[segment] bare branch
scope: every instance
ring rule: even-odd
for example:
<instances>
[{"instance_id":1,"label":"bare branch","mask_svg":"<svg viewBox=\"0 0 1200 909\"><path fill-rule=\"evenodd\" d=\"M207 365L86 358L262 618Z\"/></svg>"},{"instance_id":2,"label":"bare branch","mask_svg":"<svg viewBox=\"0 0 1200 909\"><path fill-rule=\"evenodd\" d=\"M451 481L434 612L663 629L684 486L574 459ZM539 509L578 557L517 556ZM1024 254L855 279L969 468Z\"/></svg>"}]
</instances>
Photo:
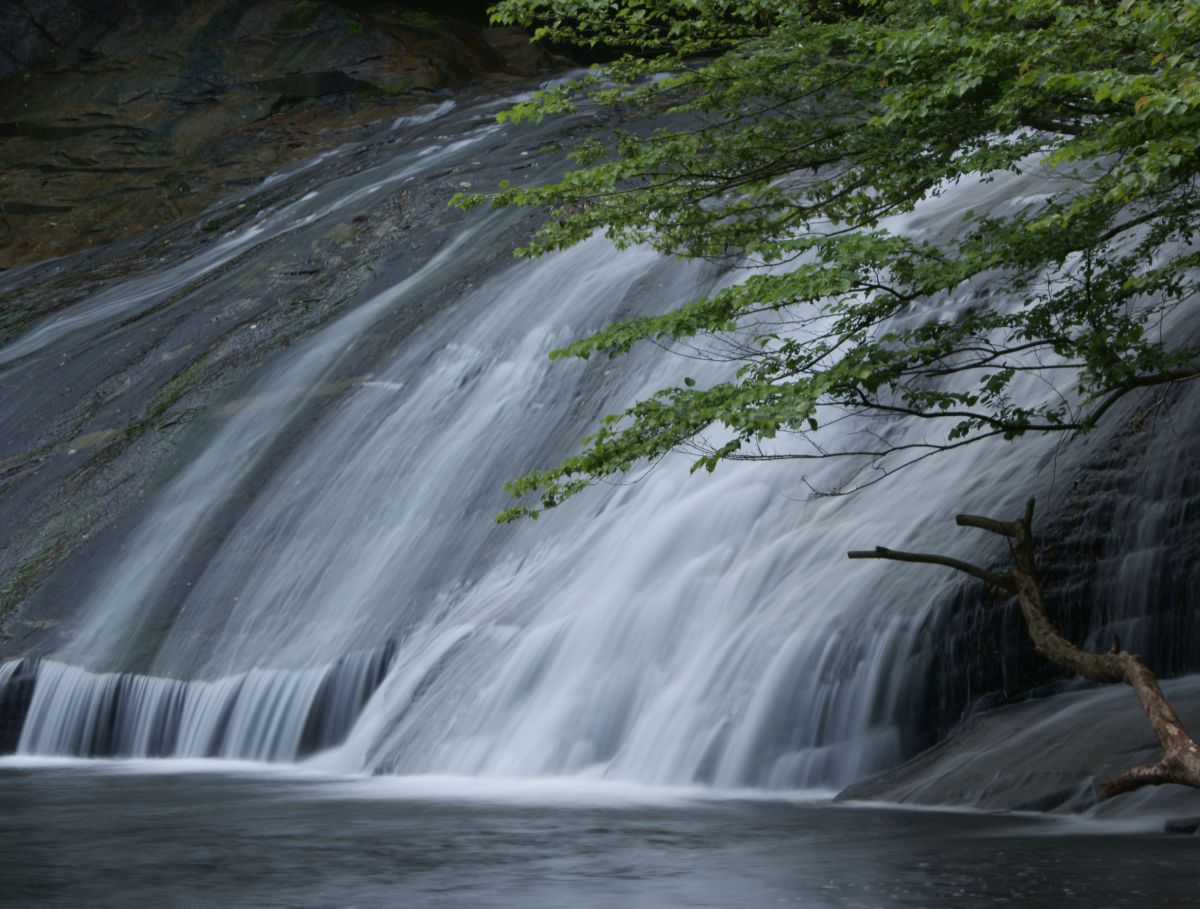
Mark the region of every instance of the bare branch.
<instances>
[{"instance_id":1,"label":"bare branch","mask_svg":"<svg viewBox=\"0 0 1200 909\"><path fill-rule=\"evenodd\" d=\"M957 525L978 528L1000 535L1013 538L1017 537L1019 530L1013 522L1006 522L986 517L966 514L958 514L955 519Z\"/></svg>"},{"instance_id":2,"label":"bare branch","mask_svg":"<svg viewBox=\"0 0 1200 909\"><path fill-rule=\"evenodd\" d=\"M958 515L956 524L983 529L1014 540L1015 565L1006 575L988 571L968 562L936 554L898 552L881 547L868 551L849 552L849 558L873 558L943 565L981 579L1001 589L1015 593L1028 631L1036 650L1047 659L1087 679L1104 683L1126 683L1133 689L1164 753L1159 761L1136 766L1115 779L1100 784L1100 793L1106 798L1146 786L1174 783L1200 789L1200 747L1186 730L1177 712L1162 692L1157 677L1136 654L1123 651L1115 634L1107 652L1095 653L1082 650L1066 639L1053 623L1047 612L1037 570L1035 541L1032 527L1036 500L1029 499L1020 519L1008 522L980 516Z\"/></svg>"},{"instance_id":3,"label":"bare branch","mask_svg":"<svg viewBox=\"0 0 1200 909\"><path fill-rule=\"evenodd\" d=\"M1135 766L1122 775L1099 784L1100 793L1105 798L1109 798L1147 786L1155 786L1178 781L1173 779L1170 770L1160 761Z\"/></svg>"},{"instance_id":4,"label":"bare branch","mask_svg":"<svg viewBox=\"0 0 1200 909\"><path fill-rule=\"evenodd\" d=\"M1130 380L1117 387L1080 421L1084 428L1092 426L1114 405L1123 397L1136 389L1161 385L1178 383L1200 378L1200 367L1191 367L1149 375L1141 376Z\"/></svg>"},{"instance_id":5,"label":"bare branch","mask_svg":"<svg viewBox=\"0 0 1200 909\"><path fill-rule=\"evenodd\" d=\"M874 550L860 551L852 551L847 554L849 559L882 559L911 562L943 565L983 580L993 586L1011 592L1015 592L1015 586L1012 579L1003 574L995 573L961 560L937 554L916 553L892 550L878 545Z\"/></svg>"}]
</instances>

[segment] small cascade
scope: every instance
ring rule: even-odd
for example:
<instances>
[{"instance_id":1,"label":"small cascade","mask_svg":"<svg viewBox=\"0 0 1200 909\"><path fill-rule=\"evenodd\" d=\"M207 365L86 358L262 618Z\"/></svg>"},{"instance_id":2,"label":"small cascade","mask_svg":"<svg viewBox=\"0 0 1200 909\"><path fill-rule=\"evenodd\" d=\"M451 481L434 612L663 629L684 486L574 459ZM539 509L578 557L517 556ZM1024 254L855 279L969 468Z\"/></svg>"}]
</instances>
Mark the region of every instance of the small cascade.
<instances>
[{"instance_id":1,"label":"small cascade","mask_svg":"<svg viewBox=\"0 0 1200 909\"><path fill-rule=\"evenodd\" d=\"M128 673L95 673L53 660L21 660L0 666L0 731L3 750L29 754L99 757L216 757L289 762L339 744L390 668L396 649L391 641L379 648L351 653L331 664L298 670L258 669L220 679L190 681Z\"/></svg>"},{"instance_id":2,"label":"small cascade","mask_svg":"<svg viewBox=\"0 0 1200 909\"><path fill-rule=\"evenodd\" d=\"M23 659L0 664L0 754L10 753L15 751L20 740L22 726L29 709L39 661Z\"/></svg>"}]
</instances>

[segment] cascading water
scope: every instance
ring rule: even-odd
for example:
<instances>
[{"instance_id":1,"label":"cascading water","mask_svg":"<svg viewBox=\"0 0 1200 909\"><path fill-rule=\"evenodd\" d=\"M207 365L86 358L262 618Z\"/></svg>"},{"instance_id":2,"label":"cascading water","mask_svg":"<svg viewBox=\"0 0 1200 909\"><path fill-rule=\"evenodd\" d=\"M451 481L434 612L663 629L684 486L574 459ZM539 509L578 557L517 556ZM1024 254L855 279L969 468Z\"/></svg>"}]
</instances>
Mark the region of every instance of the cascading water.
<instances>
[{"instance_id":1,"label":"cascading water","mask_svg":"<svg viewBox=\"0 0 1200 909\"><path fill-rule=\"evenodd\" d=\"M948 516L961 509L1003 513L1031 492L1028 470L1042 441L1018 450L986 442L948 459L928 461L853 497L804 501L807 486L838 487L848 468L839 463L721 467L712 477L690 478L684 460L670 459L638 484L598 488L533 525L495 527L505 479L567 454L599 416L683 375L716 376L724 365L636 354L611 372L602 362L549 363L546 352L624 313L661 309L731 280L710 267L675 263L640 250L618 252L600 240L492 275L349 378L344 364L390 314L465 282L503 216L480 212L423 264L280 355L159 491L116 562L106 567L80 604L70 643L47 659L0 666L0 706L20 679L24 720L17 749L30 754L200 755L290 761L315 753L319 765L344 771L525 776L583 774L649 782L781 787L842 784L897 762L920 698L924 614L957 579L918 568L846 565L845 550L875 543L962 551ZM394 161L367 180L332 182L170 271L129 282L0 349L0 363L14 362L167 294L234 255L253 256L261 238L350 214L362 201L471 153L488 126ZM954 187L895 225L910 232L952 230L966 210L1044 192L1043 177L1005 175L988 187ZM334 387L336 403L311 417L306 389ZM893 441L920 439L922 427L892 422ZM216 533L200 565L188 556Z\"/></svg>"},{"instance_id":2,"label":"cascading water","mask_svg":"<svg viewBox=\"0 0 1200 909\"><path fill-rule=\"evenodd\" d=\"M22 753L109 756L249 757L267 761L295 759L342 742L352 721L378 685L391 663L393 648L390 644L377 650L351 653L332 664L296 671L257 669L211 681L191 681L121 673L92 673L60 662L46 661L37 667L37 684L17 748Z\"/></svg>"}]
</instances>

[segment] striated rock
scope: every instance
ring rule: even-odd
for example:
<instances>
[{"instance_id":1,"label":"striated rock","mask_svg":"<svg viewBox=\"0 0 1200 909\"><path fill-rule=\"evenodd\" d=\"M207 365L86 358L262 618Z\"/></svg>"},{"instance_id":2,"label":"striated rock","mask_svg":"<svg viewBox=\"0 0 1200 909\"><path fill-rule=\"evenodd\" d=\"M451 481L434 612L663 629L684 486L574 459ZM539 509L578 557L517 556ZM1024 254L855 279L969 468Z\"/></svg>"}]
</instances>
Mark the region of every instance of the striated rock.
<instances>
[{"instance_id":1,"label":"striated rock","mask_svg":"<svg viewBox=\"0 0 1200 909\"><path fill-rule=\"evenodd\" d=\"M490 114L537 83L527 80L475 98L431 99L408 119L390 117L367 137L243 186L196 217L56 260L12 270L0 282L0 346L32 340L26 348L7 347L0 387L0 567L0 657L45 654L70 640L81 594L113 561L174 460L248 406L261 404L255 377L266 364L278 362L325 324L406 279L460 231L466 215L446 202L467 182L485 192L503 181L533 180L541 174L512 144L511 129L492 130ZM511 262L511 249L527 236L534 216L517 214L496 221L486 244L451 280L381 318L331 372L278 398L280 406L300 401L313 420L355 392L378 360L440 310ZM561 144L588 119L583 115L522 132L521 145ZM260 484L304 435L307 417L277 452L264 460ZM216 524L194 548L198 567L221 538ZM83 321L56 334L57 314L70 311ZM40 343L39 328L55 339Z\"/></svg>"},{"instance_id":2,"label":"striated rock","mask_svg":"<svg viewBox=\"0 0 1200 909\"><path fill-rule=\"evenodd\" d=\"M485 28L387 2L331 2L327 0L83 0L19 0L20 15L5 16L0 31L0 133L0 269L43 260L181 221L202 211L234 189L251 184L288 163L363 137L371 128L448 91L479 83L496 83L536 73L549 62L518 30Z\"/></svg>"},{"instance_id":3,"label":"striated rock","mask_svg":"<svg viewBox=\"0 0 1200 909\"><path fill-rule=\"evenodd\" d=\"M893 770L845 789L838 799L850 801L878 801L931 806L966 806L988 810L1019 810L1092 813L1100 817L1170 817L1200 810L1200 793L1177 785L1152 788L1101 802L1095 784L1143 762L1157 759L1162 753L1132 691L1125 686L1107 686L1039 699L992 710L974 717L945 740ZM1163 683L1164 691L1191 729L1200 728L1200 675Z\"/></svg>"},{"instance_id":4,"label":"striated rock","mask_svg":"<svg viewBox=\"0 0 1200 909\"><path fill-rule=\"evenodd\" d=\"M1048 606L1068 638L1087 650L1105 651L1115 633L1127 651L1138 653L1162 679L1200 671L1200 624L1192 607L1200 575L1200 452L1182 429L1200 422L1200 392L1186 385L1159 389L1112 411L1106 423L1073 443L1077 451L1071 460L1037 465L1037 469L1057 478L1049 494L1039 504L1040 559ZM918 746L930 745L952 731L968 713L1058 691L1073 681L1069 673L1035 653L1014 600L1001 601L981 583L969 581L957 588L950 601L931 611L920 658L926 666ZM1003 546L993 549L996 565L1007 562ZM964 546L973 539L964 532Z\"/></svg>"}]
</instances>

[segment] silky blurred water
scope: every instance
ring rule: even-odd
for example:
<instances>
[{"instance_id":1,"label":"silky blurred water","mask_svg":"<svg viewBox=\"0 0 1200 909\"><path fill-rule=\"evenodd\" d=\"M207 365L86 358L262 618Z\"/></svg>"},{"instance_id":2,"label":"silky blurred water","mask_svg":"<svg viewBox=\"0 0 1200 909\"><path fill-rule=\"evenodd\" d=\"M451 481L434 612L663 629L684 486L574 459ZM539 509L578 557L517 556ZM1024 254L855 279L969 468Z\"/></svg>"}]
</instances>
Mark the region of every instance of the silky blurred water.
<instances>
[{"instance_id":1,"label":"silky blurred water","mask_svg":"<svg viewBox=\"0 0 1200 909\"><path fill-rule=\"evenodd\" d=\"M992 542L954 526L954 512L1013 514L1027 496L1049 491L1073 454L1040 437L1012 446L995 439L917 466L852 496L810 499L810 490L840 490L882 478L880 466L836 460L722 465L713 476L689 476L686 454L599 486L536 523L496 527L506 480L569 455L602 415L690 377L703 385L727 379L738 362L670 356L648 344L612 367L604 358L551 363L547 353L618 318L663 311L732 283L745 274L613 246L600 236L539 260L509 264L515 213L476 209L430 240L426 257L380 253L380 279L317 330L274 354L193 434L112 552L83 578L60 644L17 675L0 669L0 697L24 723L17 751L37 755L227 757L292 763L313 753L327 771L532 778L569 775L651 784L776 788L844 785L897 764L916 748L931 657L945 643L930 636L930 617L964 579L926 566L846 563L846 551L880 544L983 558ZM69 354L110 321L130 318L185 285L191 310L218 305L220 292L201 279L236 258L232 272L270 267L279 253L264 238L285 237L297 248L414 182L470 175L486 161L526 168L520 149L538 136L494 121L495 99L472 107L440 106L383 131L407 130L411 139L358 171L323 170L330 162L312 162L303 187L245 227L174 264L124 279L0 350L0 369ZM1025 172L946 187L885 225L896 233L934 239L960 229L967 212L1011 213L1061 187L1065 179L1030 162ZM938 438L922 420L848 420L823 412L818 444L832 450L919 445ZM1017 307L1022 301L985 277L902 313L885 330L976 306ZM347 658L387 649L387 676L337 678ZM1013 393L1021 400L1059 394L1035 375L1023 375ZM427 305L428 313L394 336L380 329Z\"/></svg>"},{"instance_id":2,"label":"silky blurred water","mask_svg":"<svg viewBox=\"0 0 1200 909\"><path fill-rule=\"evenodd\" d=\"M0 761L0 906L180 909L187 907L337 907L341 909L413 909L417 907L805 907L809 909L882 909L931 906L1085 908L1194 906L1196 845L1191 838L1132 832L1104 836L1077 825L1013 816L901 811L838 806L824 802L702 797L694 790L667 790L550 780L538 786L481 786L449 779L349 779L268 772L248 766L230 773L195 765L102 763L26 767Z\"/></svg>"},{"instance_id":3,"label":"silky blurred water","mask_svg":"<svg viewBox=\"0 0 1200 909\"><path fill-rule=\"evenodd\" d=\"M290 723L302 727L314 680L307 672L388 640L397 642L392 668L326 766L342 771L527 776L597 774L644 783L788 787L845 784L899 762L921 698L925 617L956 578L904 566L846 565L845 550L882 542L954 551L962 536L949 518L957 510L1003 511L1029 492L1027 460L1046 440L1016 450L990 443L856 496L805 502L807 485L830 489L857 481L844 462L723 466L714 476L689 477L686 457L673 457L640 483L601 487L535 524L496 528L504 481L571 452L600 416L687 376L717 382L737 365L636 351L617 370L595 360L551 363L546 353L624 313L660 311L735 280L708 265L676 263L644 249L617 250L599 237L545 259L508 266L461 296L349 382L336 403L279 450L306 407L300 390L333 381L342 362L387 314L464 284L502 216L480 211L425 262L265 366L245 400L155 494L140 522L76 607L72 638L53 658L81 670L41 673L30 715L46 732L21 738L26 754L149 755L156 752L95 742L110 708L131 719L115 738L132 743L154 738L149 728L175 723L174 679L232 687L249 672L272 672L271 703L242 690L237 708L246 715L275 716L275 702L297 704ZM465 138L430 137L431 150L317 191L318 218L355 210L349 200L459 159L494 128L471 123ZM974 186L931 200L895 229L920 234L955 222L984 195ZM244 747L164 752L288 761L298 753L243 735ZM1044 177L999 178L987 192L1009 203L1044 192ZM224 713L191 711L179 741L215 742ZM832 447L855 447L864 426L840 422L828 431ZM869 429L917 444L925 428L894 421ZM186 556L210 537L219 540L198 572ZM125 669L146 672L152 679L112 676Z\"/></svg>"}]
</instances>

